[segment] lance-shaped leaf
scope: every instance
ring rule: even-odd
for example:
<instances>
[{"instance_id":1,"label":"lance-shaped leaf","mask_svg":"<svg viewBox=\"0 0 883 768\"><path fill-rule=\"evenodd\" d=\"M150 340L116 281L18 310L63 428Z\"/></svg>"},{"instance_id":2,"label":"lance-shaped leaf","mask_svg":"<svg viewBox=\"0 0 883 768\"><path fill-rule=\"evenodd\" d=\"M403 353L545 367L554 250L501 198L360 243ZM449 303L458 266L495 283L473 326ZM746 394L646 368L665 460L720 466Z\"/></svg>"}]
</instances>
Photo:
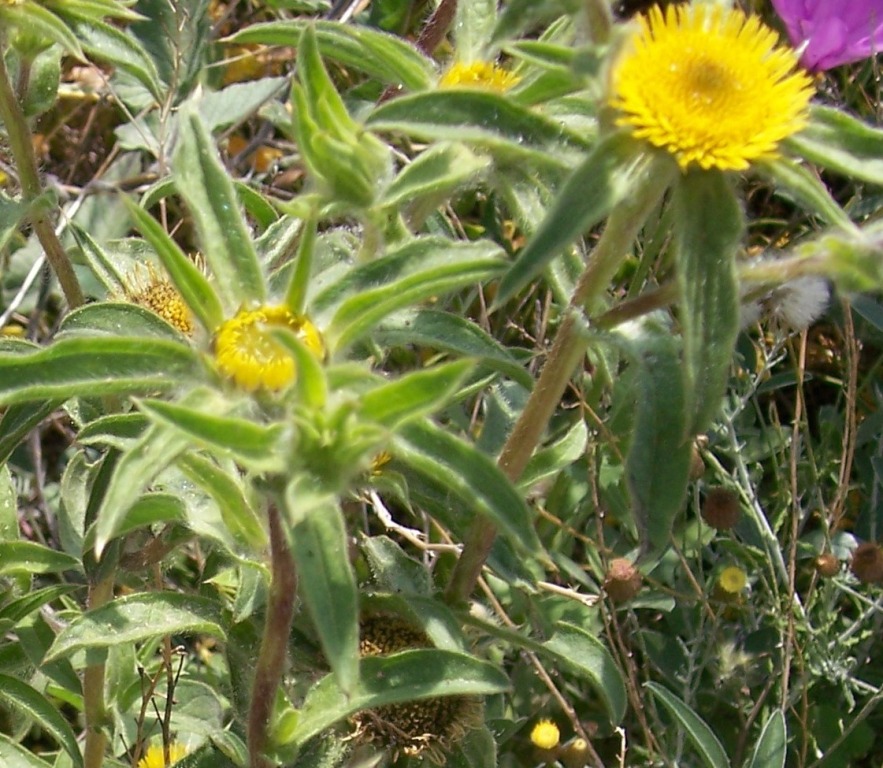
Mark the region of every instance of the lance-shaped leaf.
<instances>
[{"instance_id":1,"label":"lance-shaped leaf","mask_svg":"<svg viewBox=\"0 0 883 768\"><path fill-rule=\"evenodd\" d=\"M417 417L439 411L460 387L473 365L470 361L457 361L429 369L410 373L397 380L377 387L363 396L361 412L363 417L393 430L402 424Z\"/></svg>"},{"instance_id":2,"label":"lance-shaped leaf","mask_svg":"<svg viewBox=\"0 0 883 768\"><path fill-rule=\"evenodd\" d=\"M153 217L127 197L123 199L138 229L153 247L173 283L184 301L207 332L213 333L223 320L224 314L219 300L207 278L198 267L180 248Z\"/></svg>"},{"instance_id":3,"label":"lance-shaped leaf","mask_svg":"<svg viewBox=\"0 0 883 768\"><path fill-rule=\"evenodd\" d=\"M59 341L44 349L27 355L0 353L0 405L46 399L65 399L76 396L96 396L164 391L178 387L183 383L201 376L201 365L194 351L188 346L174 341L156 338L94 337L90 338L71 338Z\"/></svg>"},{"instance_id":4,"label":"lance-shaped leaf","mask_svg":"<svg viewBox=\"0 0 883 768\"><path fill-rule=\"evenodd\" d=\"M348 535L337 500L333 495L314 492L308 478L298 477L287 487L284 498L286 518L291 526L290 542L298 573L298 588L307 606L339 689L348 693L355 691L359 680L358 660L359 656L358 595L354 576L347 557Z\"/></svg>"},{"instance_id":5,"label":"lance-shaped leaf","mask_svg":"<svg viewBox=\"0 0 883 768\"><path fill-rule=\"evenodd\" d=\"M883 185L883 130L867 124L839 109L814 104L811 110L810 125L784 142L797 154L818 165L853 179L866 181L876 185Z\"/></svg>"},{"instance_id":6,"label":"lance-shaped leaf","mask_svg":"<svg viewBox=\"0 0 883 768\"><path fill-rule=\"evenodd\" d=\"M231 408L223 399L206 390L201 390L190 395L190 404L185 405L158 400L139 400L139 409L155 422L168 425L180 431L195 445L222 452L249 466L260 467L268 471L280 469L279 444L285 427L279 423L264 425L240 417L224 415Z\"/></svg>"},{"instance_id":7,"label":"lance-shaped leaf","mask_svg":"<svg viewBox=\"0 0 883 768\"><path fill-rule=\"evenodd\" d=\"M502 252L495 245L487 243L468 244L461 247L454 247L445 240L433 238L428 241L417 241L386 257L354 270L343 280L316 298L316 306L333 302L343 294L351 294L340 303L326 330L326 340L330 349L336 353L371 331L382 319L396 311L420 301L466 286L471 286L498 274L504 264L496 256ZM415 257L422 252L426 257L421 263Z\"/></svg>"},{"instance_id":8,"label":"lance-shaped leaf","mask_svg":"<svg viewBox=\"0 0 883 768\"><path fill-rule=\"evenodd\" d=\"M189 347L189 341L179 330L157 314L146 308L136 304L121 302L99 302L78 307L66 316L56 337L57 341L74 337L103 335L108 336L141 336L172 340Z\"/></svg>"},{"instance_id":9,"label":"lance-shaped leaf","mask_svg":"<svg viewBox=\"0 0 883 768\"><path fill-rule=\"evenodd\" d=\"M168 592L150 592L121 597L76 618L59 633L46 655L44 662L48 663L71 655L80 650L105 649L120 645L127 646L165 635L180 634L206 634L225 639L221 606L214 601L197 595Z\"/></svg>"},{"instance_id":10,"label":"lance-shaped leaf","mask_svg":"<svg viewBox=\"0 0 883 768\"><path fill-rule=\"evenodd\" d=\"M774 710L764 725L759 739L752 754L751 760L745 768L784 768L787 755L787 734L785 718L781 710Z\"/></svg>"},{"instance_id":11,"label":"lance-shaped leaf","mask_svg":"<svg viewBox=\"0 0 883 768\"><path fill-rule=\"evenodd\" d=\"M16 678L6 675L0 675L0 702L26 714L39 724L40 728L46 731L67 753L75 768L82 768L83 759L73 730L67 721L50 701L32 686Z\"/></svg>"},{"instance_id":12,"label":"lance-shaped leaf","mask_svg":"<svg viewBox=\"0 0 883 768\"><path fill-rule=\"evenodd\" d=\"M426 698L449 696L477 696L505 692L509 686L509 680L497 667L468 655L445 650L431 649L416 649L382 657L370 657L361 660L359 683L349 694L340 688L335 678L329 676L317 683L308 693L293 730L289 733L278 735L287 743L299 746L340 720L361 710Z\"/></svg>"},{"instance_id":13,"label":"lance-shaped leaf","mask_svg":"<svg viewBox=\"0 0 883 768\"><path fill-rule=\"evenodd\" d=\"M533 377L508 349L475 323L466 318L447 312L424 309L402 311L386 319L373 334L373 339L383 346L407 345L416 344L437 350L453 352L462 357L469 357L479 360L483 366L499 371L528 389L533 387Z\"/></svg>"},{"instance_id":14,"label":"lance-shaped leaf","mask_svg":"<svg viewBox=\"0 0 883 768\"><path fill-rule=\"evenodd\" d=\"M211 496L217 504L222 518L232 535L256 552L264 551L267 541L267 536L259 517L250 504L240 483L231 473L209 460L191 452L179 459L178 466L192 482Z\"/></svg>"},{"instance_id":15,"label":"lance-shaped leaf","mask_svg":"<svg viewBox=\"0 0 883 768\"><path fill-rule=\"evenodd\" d=\"M26 30L29 34L47 39L61 46L68 54L81 61L85 61L82 49L75 35L61 19L41 4L32 0L24 0L24 2L12 4L5 3L0 8L0 28L8 29L17 27Z\"/></svg>"},{"instance_id":16,"label":"lance-shaped leaf","mask_svg":"<svg viewBox=\"0 0 883 768\"><path fill-rule=\"evenodd\" d=\"M6 632L15 627L18 623L43 606L82 587L71 584L62 584L39 589L17 598L11 600L0 608L0 632Z\"/></svg>"},{"instance_id":17,"label":"lance-shaped leaf","mask_svg":"<svg viewBox=\"0 0 883 768\"><path fill-rule=\"evenodd\" d=\"M533 526L532 515L523 498L491 459L471 445L428 422L406 425L396 437L394 453L397 458L444 489L453 497L452 502L461 504L464 508L487 516L523 550L535 556L542 556L542 548Z\"/></svg>"},{"instance_id":18,"label":"lance-shaped leaf","mask_svg":"<svg viewBox=\"0 0 883 768\"><path fill-rule=\"evenodd\" d=\"M197 228L205 257L226 306L230 310L236 309L244 302L262 302L265 296L265 287L256 253L232 183L217 154L212 138L195 112L191 108L181 115L178 142L172 161L172 167L179 191L186 201Z\"/></svg>"},{"instance_id":19,"label":"lance-shaped leaf","mask_svg":"<svg viewBox=\"0 0 883 768\"><path fill-rule=\"evenodd\" d=\"M25 437L57 408L64 402L57 399L38 403L33 402L14 404L7 407L0 418L0 465L3 465Z\"/></svg>"},{"instance_id":20,"label":"lance-shaped leaf","mask_svg":"<svg viewBox=\"0 0 883 768\"><path fill-rule=\"evenodd\" d=\"M51 768L50 764L36 756L29 750L21 746L10 737L0 733L0 763L6 768Z\"/></svg>"},{"instance_id":21,"label":"lance-shaped leaf","mask_svg":"<svg viewBox=\"0 0 883 768\"><path fill-rule=\"evenodd\" d=\"M505 160L529 161L553 168L570 167L590 145L583 137L570 131L557 122L519 105L503 95L491 92L452 89L431 91L402 97L381 104L368 117L366 125L375 130L397 132L417 138L461 142L482 147Z\"/></svg>"},{"instance_id":22,"label":"lance-shaped leaf","mask_svg":"<svg viewBox=\"0 0 883 768\"><path fill-rule=\"evenodd\" d=\"M577 626L564 622L559 622L552 638L542 644L546 654L552 654L558 662L584 676L590 680L601 697L611 722L616 725L621 722L626 712L627 699L624 681L616 663L604 645L594 636Z\"/></svg>"},{"instance_id":23,"label":"lance-shaped leaf","mask_svg":"<svg viewBox=\"0 0 883 768\"><path fill-rule=\"evenodd\" d=\"M628 195L634 195L637 186L647 184L665 184L667 180L663 165L646 156L634 154L634 143L631 138L617 133L599 142L584 161L565 182L546 216L501 282L495 301L498 306L521 290L580 236L601 220Z\"/></svg>"},{"instance_id":24,"label":"lance-shaped leaf","mask_svg":"<svg viewBox=\"0 0 883 768\"><path fill-rule=\"evenodd\" d=\"M345 25L333 22L316 22L315 27L316 38L322 56L342 63L393 85L402 85L409 90L420 90L430 87L436 79L433 61L422 54L412 45L400 38L365 26ZM280 45L299 49L301 36L308 24L298 21L278 21L248 26L230 37L228 41L243 45L253 44Z\"/></svg>"},{"instance_id":25,"label":"lance-shaped leaf","mask_svg":"<svg viewBox=\"0 0 883 768\"><path fill-rule=\"evenodd\" d=\"M682 509L688 482L691 448L687 437L686 403L679 344L668 328L650 318L642 326L632 325L622 329L630 338L629 348L633 356L633 364L640 367L635 379L635 422L626 464L627 477L635 519L645 551L659 552L667 546L675 518Z\"/></svg>"},{"instance_id":26,"label":"lance-shaped leaf","mask_svg":"<svg viewBox=\"0 0 883 768\"><path fill-rule=\"evenodd\" d=\"M709 768L730 768L730 762L722 745L708 725L682 700L660 685L649 681L645 686L653 695L656 700L677 720L696 749L705 764Z\"/></svg>"},{"instance_id":27,"label":"lance-shaped leaf","mask_svg":"<svg viewBox=\"0 0 883 768\"><path fill-rule=\"evenodd\" d=\"M13 574L41 574L56 573L71 570L81 570L81 564L77 559L66 554L49 548L35 542L25 541L1 541L0 546L0 575Z\"/></svg>"},{"instance_id":28,"label":"lance-shaped leaf","mask_svg":"<svg viewBox=\"0 0 883 768\"><path fill-rule=\"evenodd\" d=\"M719 409L726 385L733 350L740 323L738 278L736 272L736 255L744 229L741 209L727 177L721 172L704 171L684 174L674 188L675 255L678 285L680 290L680 318L684 342L684 368L687 415L687 437L704 432Z\"/></svg>"}]
</instances>

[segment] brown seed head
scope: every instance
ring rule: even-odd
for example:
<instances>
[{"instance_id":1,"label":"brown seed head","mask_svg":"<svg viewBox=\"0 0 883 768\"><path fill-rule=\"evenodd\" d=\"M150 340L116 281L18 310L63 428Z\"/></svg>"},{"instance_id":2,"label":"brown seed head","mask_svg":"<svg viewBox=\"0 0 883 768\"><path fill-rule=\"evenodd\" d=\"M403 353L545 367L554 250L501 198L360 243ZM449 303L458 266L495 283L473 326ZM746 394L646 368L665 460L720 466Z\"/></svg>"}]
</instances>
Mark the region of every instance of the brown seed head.
<instances>
[{"instance_id":1,"label":"brown seed head","mask_svg":"<svg viewBox=\"0 0 883 768\"><path fill-rule=\"evenodd\" d=\"M883 583L883 552L878 544L874 542L863 542L854 550L850 566L853 573L860 582L866 584L876 584Z\"/></svg>"},{"instance_id":2,"label":"brown seed head","mask_svg":"<svg viewBox=\"0 0 883 768\"><path fill-rule=\"evenodd\" d=\"M642 575L627 558L616 558L611 560L602 586L612 602L617 605L633 598L640 590L642 582Z\"/></svg>"},{"instance_id":3,"label":"brown seed head","mask_svg":"<svg viewBox=\"0 0 883 768\"><path fill-rule=\"evenodd\" d=\"M709 490L707 494L701 510L702 517L708 525L720 531L730 530L737 524L741 516L741 508L738 494L734 490L723 487L714 487Z\"/></svg>"},{"instance_id":4,"label":"brown seed head","mask_svg":"<svg viewBox=\"0 0 883 768\"><path fill-rule=\"evenodd\" d=\"M836 576L840 571L840 561L833 553L827 552L819 555L814 562L814 566L820 577L830 578Z\"/></svg>"}]
</instances>

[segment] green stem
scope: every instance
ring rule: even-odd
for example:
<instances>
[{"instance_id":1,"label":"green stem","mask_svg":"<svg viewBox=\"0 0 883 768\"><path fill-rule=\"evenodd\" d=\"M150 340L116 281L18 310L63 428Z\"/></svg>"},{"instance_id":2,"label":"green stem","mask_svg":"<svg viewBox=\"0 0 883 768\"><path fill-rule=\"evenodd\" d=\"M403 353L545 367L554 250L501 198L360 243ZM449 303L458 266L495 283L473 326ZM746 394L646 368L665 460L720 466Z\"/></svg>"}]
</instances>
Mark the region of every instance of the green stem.
<instances>
[{"instance_id":1,"label":"green stem","mask_svg":"<svg viewBox=\"0 0 883 768\"><path fill-rule=\"evenodd\" d=\"M603 234L592 253L577 285L538 380L498 459L498 465L512 482L516 482L527 465L566 389L574 370L583 358L588 344L585 313L608 286L626 253L637 236L646 218L658 202L668 185L655 180L635 192L632 197L616 207L610 216ZM496 537L496 525L488 518L476 515L465 539L463 550L454 568L445 593L446 600L452 604L465 602L473 590Z\"/></svg>"},{"instance_id":2,"label":"green stem","mask_svg":"<svg viewBox=\"0 0 883 768\"><path fill-rule=\"evenodd\" d=\"M269 531L271 554L271 582L266 611L265 626L255 672L247 728L247 736L250 768L271 768L272 763L264 754L269 740L270 722L278 686L283 674L294 607L297 582L293 558L282 523L279 511L275 504L271 504L268 511Z\"/></svg>"},{"instance_id":3,"label":"green stem","mask_svg":"<svg viewBox=\"0 0 883 768\"><path fill-rule=\"evenodd\" d=\"M83 683L83 692L85 724L84 768L101 768L104 762L107 737L104 728L106 717L104 694L105 680L105 664L88 665L84 670ZM113 597L114 577L110 576L99 581L90 586L88 601L88 610L97 608L109 602Z\"/></svg>"},{"instance_id":4,"label":"green stem","mask_svg":"<svg viewBox=\"0 0 883 768\"><path fill-rule=\"evenodd\" d=\"M0 52L0 119L6 127L10 148L19 177L24 202L33 203L43 191L39 175L30 131L11 84L4 57ZM84 304L84 296L73 268L55 232L44 206L37 204L31 207L31 222L48 260L58 279L70 309Z\"/></svg>"}]
</instances>

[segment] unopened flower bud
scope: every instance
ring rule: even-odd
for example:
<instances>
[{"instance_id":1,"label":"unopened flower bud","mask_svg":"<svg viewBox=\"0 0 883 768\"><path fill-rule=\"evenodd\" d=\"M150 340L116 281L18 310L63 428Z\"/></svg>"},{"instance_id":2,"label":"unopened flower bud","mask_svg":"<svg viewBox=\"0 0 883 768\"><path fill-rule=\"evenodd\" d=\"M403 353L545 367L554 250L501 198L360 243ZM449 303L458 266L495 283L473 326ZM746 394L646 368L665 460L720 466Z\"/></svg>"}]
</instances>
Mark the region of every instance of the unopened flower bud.
<instances>
[{"instance_id":1,"label":"unopened flower bud","mask_svg":"<svg viewBox=\"0 0 883 768\"><path fill-rule=\"evenodd\" d=\"M828 552L820 554L815 560L814 563L815 570L821 577L830 578L836 576L840 571L840 561L833 553Z\"/></svg>"}]
</instances>

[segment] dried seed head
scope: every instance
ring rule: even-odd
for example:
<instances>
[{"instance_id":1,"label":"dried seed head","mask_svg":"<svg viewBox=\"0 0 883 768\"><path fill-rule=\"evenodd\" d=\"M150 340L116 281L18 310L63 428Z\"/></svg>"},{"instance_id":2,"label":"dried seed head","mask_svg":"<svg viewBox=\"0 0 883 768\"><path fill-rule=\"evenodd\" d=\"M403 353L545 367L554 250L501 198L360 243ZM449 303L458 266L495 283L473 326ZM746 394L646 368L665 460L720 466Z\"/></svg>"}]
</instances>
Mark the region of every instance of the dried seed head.
<instances>
[{"instance_id":1,"label":"dried seed head","mask_svg":"<svg viewBox=\"0 0 883 768\"><path fill-rule=\"evenodd\" d=\"M443 765L452 745L463 738L468 731L481 726L483 719L481 699L467 696L446 696L388 705L357 713L352 719L356 727L356 738L363 742L376 743L390 750L394 760L400 755L425 758L435 765ZM414 648L432 647L431 641L422 629L395 614L375 614L363 619L360 626L360 652L362 656L384 655Z\"/></svg>"},{"instance_id":2,"label":"dried seed head","mask_svg":"<svg viewBox=\"0 0 883 768\"><path fill-rule=\"evenodd\" d=\"M701 510L702 517L708 525L720 531L730 530L737 524L741 516L741 509L739 497L736 491L723 487L710 488L707 494Z\"/></svg>"},{"instance_id":3,"label":"dried seed head","mask_svg":"<svg viewBox=\"0 0 883 768\"><path fill-rule=\"evenodd\" d=\"M611 560L608 569L603 585L604 589L611 601L615 604L623 603L633 598L640 590L642 583L642 575L627 558L616 558Z\"/></svg>"},{"instance_id":4,"label":"dried seed head","mask_svg":"<svg viewBox=\"0 0 883 768\"><path fill-rule=\"evenodd\" d=\"M814 562L814 566L819 576L829 578L836 576L840 571L840 561L833 553L827 552L819 555Z\"/></svg>"},{"instance_id":5,"label":"dried seed head","mask_svg":"<svg viewBox=\"0 0 883 768\"><path fill-rule=\"evenodd\" d=\"M851 571L862 584L876 584L883 583L883 552L878 544L873 542L862 542L853 552L851 563Z\"/></svg>"}]
</instances>

